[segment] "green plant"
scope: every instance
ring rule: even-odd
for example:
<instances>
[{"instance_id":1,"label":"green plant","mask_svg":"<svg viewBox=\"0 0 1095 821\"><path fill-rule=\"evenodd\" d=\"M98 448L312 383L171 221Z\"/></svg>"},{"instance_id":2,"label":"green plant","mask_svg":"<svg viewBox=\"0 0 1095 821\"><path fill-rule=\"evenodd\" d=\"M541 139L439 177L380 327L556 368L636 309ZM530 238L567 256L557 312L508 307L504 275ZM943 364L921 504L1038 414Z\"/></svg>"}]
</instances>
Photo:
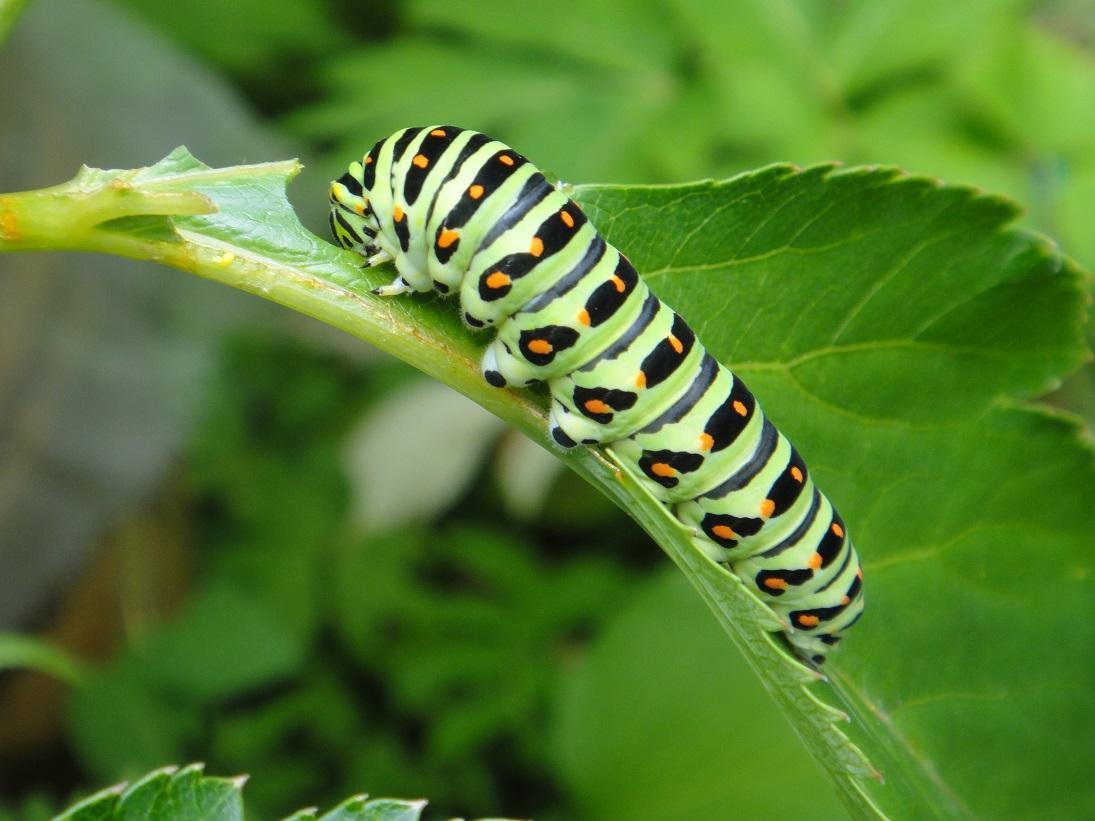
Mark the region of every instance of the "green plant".
<instances>
[{"instance_id":1,"label":"green plant","mask_svg":"<svg viewBox=\"0 0 1095 821\"><path fill-rule=\"evenodd\" d=\"M715 354L741 372L794 439L857 527L871 585L869 614L822 680L786 655L767 635L767 609L694 550L684 530L635 481L594 450L562 458L640 521L692 581L782 707L853 813L862 817L1047 812L1065 816L1090 810L1090 797L1069 792L1091 750L1070 691L1083 681L1087 557L1081 553L1095 513L1088 501L1095 485L1091 451L1075 421L1028 403L1084 360L1082 276L1046 242L1008 227L1016 211L1005 201L880 169L793 169L780 165L718 183L660 187L576 186L571 192L611 241L626 250L660 295L686 315ZM475 356L479 343L444 304L430 298L382 302L367 293L391 274L358 269L356 259L304 231L284 199L283 185L298 169L293 162L210 170L180 150L149 169L115 172L86 169L70 184L0 197L0 250L82 249L157 260L264 296L356 334L457 388L541 443L545 442L543 402L535 393L496 392L481 383ZM1038 535L1037 562L1013 547L1017 532ZM1052 751L1064 742L1074 751L1061 762ZM1047 633L1061 637L1052 648L1039 638Z\"/></svg>"},{"instance_id":2,"label":"green plant","mask_svg":"<svg viewBox=\"0 0 1095 821\"><path fill-rule=\"evenodd\" d=\"M161 818L227 821L244 818L242 791L247 777L225 778L204 776L202 765L190 765L180 769L172 767L151 772L130 784L124 783L99 792L73 805L58 816L58 821L122 821L126 819ZM303 809L286 817L285 821L307 821L314 818L323 821L418 821L427 802L392 799L371 799L366 795L357 795L345 800L336 807L320 815L316 808Z\"/></svg>"}]
</instances>

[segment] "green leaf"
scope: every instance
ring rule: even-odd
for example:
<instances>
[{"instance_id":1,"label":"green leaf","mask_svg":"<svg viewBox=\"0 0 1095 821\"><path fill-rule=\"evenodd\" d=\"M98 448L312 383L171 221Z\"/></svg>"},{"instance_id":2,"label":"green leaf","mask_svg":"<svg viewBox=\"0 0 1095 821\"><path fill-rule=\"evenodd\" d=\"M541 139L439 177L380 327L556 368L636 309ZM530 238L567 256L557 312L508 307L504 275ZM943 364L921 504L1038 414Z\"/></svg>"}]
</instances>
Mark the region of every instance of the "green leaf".
<instances>
[{"instance_id":1,"label":"green leaf","mask_svg":"<svg viewBox=\"0 0 1095 821\"><path fill-rule=\"evenodd\" d=\"M795 171L779 166L722 183L658 189L582 188L575 193L612 242L627 249L657 292L689 319L714 354L744 376L776 422L785 428L849 522L864 560L868 612L827 668L842 701L852 708L854 736L888 780L870 794L897 818L922 814L925 806L944 816L1038 814L1081 817L1091 801L1069 789L1094 748L1073 696L1087 675L1082 661L1092 643L1089 539L1095 528L1095 467L1090 446L1075 422L1015 401L1050 389L1089 355L1083 337L1082 277L1045 240L1007 228L1015 213L1007 202L877 169Z\"/></svg>"},{"instance_id":2,"label":"green leaf","mask_svg":"<svg viewBox=\"0 0 1095 821\"><path fill-rule=\"evenodd\" d=\"M610 179L625 178L645 149L632 143L631 133L643 134L665 114L665 106L674 100L672 83L649 72L635 74L590 70L588 65L552 55L530 60L526 50L517 46L469 49L453 38L402 38L335 55L325 65L325 81L330 90L320 101L293 114L287 124L312 139L334 140L337 158L363 155L362 134L388 133L410 122L452 122L488 131L519 145L534 147L543 167L570 179L583 175ZM369 106L358 105L363 80L370 83ZM340 175L345 169L332 165L329 172ZM368 78L387 77L384 83L374 83ZM664 89L664 93L648 94L650 88ZM344 166L347 160L339 159L336 166Z\"/></svg>"},{"instance_id":3,"label":"green leaf","mask_svg":"<svg viewBox=\"0 0 1095 821\"><path fill-rule=\"evenodd\" d=\"M121 660L89 676L73 693L67 706L69 739L83 765L93 774L102 779L117 778L120 773L141 772L164 761L177 760L181 753L201 735L203 719L192 705L182 705L178 701L148 685L140 666L132 656L123 656Z\"/></svg>"},{"instance_id":4,"label":"green leaf","mask_svg":"<svg viewBox=\"0 0 1095 821\"><path fill-rule=\"evenodd\" d=\"M1024 150L1072 158L1090 158L1094 150L1092 136L1095 126L1095 58L1089 49L1062 36L1012 19L998 21L989 47L975 51L959 77L959 84L967 90L984 115L993 121Z\"/></svg>"},{"instance_id":5,"label":"green leaf","mask_svg":"<svg viewBox=\"0 0 1095 821\"><path fill-rule=\"evenodd\" d=\"M639 67L672 63L674 43L666 36L665 27L672 17L663 5L651 3L636 4L625 0L601 0L586 5L579 13L559 13L559 7L548 0L531 0L522 6L520 25L513 25L512 6L504 0L480 0L473 14L468 14L467 9L439 0L413 0L408 5L408 20L414 26L455 31L491 46L501 41L526 51L530 49L550 49L577 63L599 65L604 68Z\"/></svg>"},{"instance_id":6,"label":"green leaf","mask_svg":"<svg viewBox=\"0 0 1095 821\"><path fill-rule=\"evenodd\" d=\"M214 0L195 0L185 6L148 0L122 0L121 4L140 14L189 50L234 71L257 74L270 71L289 55L336 49L348 40L344 28L333 19L326 5L302 0L279 0L275 14L264 0L241 0L228 4Z\"/></svg>"},{"instance_id":7,"label":"green leaf","mask_svg":"<svg viewBox=\"0 0 1095 821\"><path fill-rule=\"evenodd\" d=\"M1083 359L1081 276L1046 241L1008 228L1016 209L1005 201L880 169L793 169L782 165L717 183L649 188L610 186L573 189L591 217L647 274L653 287L685 315L717 356L740 369L776 421L785 426L850 524L866 561L868 613L831 664L830 682L800 665L768 631L775 626L771 612L732 576L697 552L687 531L635 479L597 451L585 449L559 457L629 512L661 545L703 596L856 816L1084 815L1091 800L1071 789L1093 755L1089 716L1072 697L1091 641L1088 540L1095 527L1093 453L1074 422L1019 403L1051 387ZM140 189L123 197L67 187L0 198L22 233L0 237L0 249L73 247L152 258L265 296L356 334L450 384L546 445L542 398L485 388L477 369L481 341L461 327L452 308L430 296L382 302L367 293L391 272L359 269L356 259L301 229L281 190L297 166L282 163L141 177L120 171L111 187ZM173 194L164 203L214 202L216 213L172 218L175 240L158 239L95 223L158 194ZM470 602L455 602L453 623L490 624L490 616Z\"/></svg>"},{"instance_id":8,"label":"green leaf","mask_svg":"<svg viewBox=\"0 0 1095 821\"><path fill-rule=\"evenodd\" d=\"M299 669L304 649L301 642L287 630L278 615L248 594L222 584L208 587L188 607L178 620L158 631L135 650L143 675L150 684L197 702L210 702L231 697L275 682Z\"/></svg>"},{"instance_id":9,"label":"green leaf","mask_svg":"<svg viewBox=\"0 0 1095 821\"><path fill-rule=\"evenodd\" d=\"M0 633L0 671L11 669L25 669L34 670L53 677L70 684L79 683L85 672L80 661L62 649L51 643L32 637L7 633Z\"/></svg>"},{"instance_id":10,"label":"green leaf","mask_svg":"<svg viewBox=\"0 0 1095 821\"><path fill-rule=\"evenodd\" d=\"M181 769L170 767L151 772L131 785L119 785L100 792L74 805L59 816L57 821L125 821L155 818L187 819L215 821L231 821L244 818L241 793L245 778L216 778L203 775L201 764L193 764Z\"/></svg>"},{"instance_id":11,"label":"green leaf","mask_svg":"<svg viewBox=\"0 0 1095 821\"><path fill-rule=\"evenodd\" d=\"M426 801L406 801L395 799L369 799L363 795L349 799L321 817L321 821L418 821L425 806Z\"/></svg>"},{"instance_id":12,"label":"green leaf","mask_svg":"<svg viewBox=\"0 0 1095 821\"><path fill-rule=\"evenodd\" d=\"M101 791L73 805L57 817L55 821L143 821L147 819L170 819L174 821L242 821L244 814L242 791L247 777L225 778L205 776L202 764L192 764L183 768L169 767L153 771L131 784L120 784ZM286 817L283 821L304 821L311 818L320 821L418 821L427 802L423 800L411 801L387 798L370 799L366 794L351 797L321 816L315 808L301 810Z\"/></svg>"},{"instance_id":13,"label":"green leaf","mask_svg":"<svg viewBox=\"0 0 1095 821\"><path fill-rule=\"evenodd\" d=\"M851 92L918 72L930 71L934 66L947 64L961 54L980 33L1018 5L1014 0L971 0L961 3L952 3L947 0L890 0L882 3L871 0L853 0L843 9L838 23L828 31L824 25L815 24L823 44L826 60L842 86ZM799 1L799 7L810 5Z\"/></svg>"}]
</instances>

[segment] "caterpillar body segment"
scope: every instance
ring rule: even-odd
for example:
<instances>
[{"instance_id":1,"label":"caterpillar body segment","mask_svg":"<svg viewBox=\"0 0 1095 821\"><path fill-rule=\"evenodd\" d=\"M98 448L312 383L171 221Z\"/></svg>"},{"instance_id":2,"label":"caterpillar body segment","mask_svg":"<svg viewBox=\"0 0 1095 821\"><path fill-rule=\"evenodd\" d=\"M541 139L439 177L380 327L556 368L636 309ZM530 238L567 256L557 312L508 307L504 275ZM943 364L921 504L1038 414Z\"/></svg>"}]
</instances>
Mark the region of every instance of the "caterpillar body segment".
<instances>
[{"instance_id":1,"label":"caterpillar body segment","mask_svg":"<svg viewBox=\"0 0 1095 821\"><path fill-rule=\"evenodd\" d=\"M551 393L550 434L561 447L603 444L646 481L650 490L696 533L700 547L754 589L788 627L785 637L797 654L817 665L863 612L862 570L842 519L816 485L799 453L766 417L744 383L708 353L684 320L652 294L626 257L602 238L580 209L522 155L483 134L450 126L406 128L377 143L330 186L330 227L337 243L370 259L392 257L399 276L381 294L433 290L458 297L463 318L470 327L497 329L482 358L484 378L497 388L546 381Z\"/></svg>"}]
</instances>

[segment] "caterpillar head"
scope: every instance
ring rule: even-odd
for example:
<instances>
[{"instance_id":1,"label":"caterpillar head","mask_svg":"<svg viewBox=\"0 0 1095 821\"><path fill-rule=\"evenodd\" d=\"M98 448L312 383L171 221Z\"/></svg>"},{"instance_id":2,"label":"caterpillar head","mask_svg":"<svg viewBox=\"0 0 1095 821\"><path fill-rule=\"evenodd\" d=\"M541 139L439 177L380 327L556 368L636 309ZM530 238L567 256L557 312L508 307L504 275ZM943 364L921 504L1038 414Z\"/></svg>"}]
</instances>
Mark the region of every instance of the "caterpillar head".
<instances>
[{"instance_id":1,"label":"caterpillar head","mask_svg":"<svg viewBox=\"0 0 1095 821\"><path fill-rule=\"evenodd\" d=\"M335 240L344 248L358 252L366 256L371 256L381 250L374 242L380 227L362 185L362 167L360 163L353 163L348 171L330 185L329 194L331 209L329 216L330 227Z\"/></svg>"}]
</instances>

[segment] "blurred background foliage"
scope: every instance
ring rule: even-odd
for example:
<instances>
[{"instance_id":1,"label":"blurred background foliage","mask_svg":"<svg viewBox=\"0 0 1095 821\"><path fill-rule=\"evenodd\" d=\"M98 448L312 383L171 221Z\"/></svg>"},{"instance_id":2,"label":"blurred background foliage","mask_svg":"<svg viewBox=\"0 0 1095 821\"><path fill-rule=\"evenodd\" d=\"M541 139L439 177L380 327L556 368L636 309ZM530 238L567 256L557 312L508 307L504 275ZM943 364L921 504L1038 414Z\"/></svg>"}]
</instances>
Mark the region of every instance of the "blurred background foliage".
<instances>
[{"instance_id":1,"label":"blurred background foliage","mask_svg":"<svg viewBox=\"0 0 1095 821\"><path fill-rule=\"evenodd\" d=\"M843 817L827 784L695 597L635 525L541 452L466 401L357 343L255 299L123 260L51 255L0 260L0 630L38 634L85 663L0 674L0 816L41 818L70 795L168 763L205 759L212 773L252 772L247 798L260 817L358 792L430 797L435 813L654 819L713 817L730 805L744 818ZM505 138L566 181L667 182L731 174L775 161L885 163L1011 195L1029 208L1024 224L1049 234L1089 269L1095 265L1095 11L1087 0L740 0L597 0L583 5L422 0L189 0L35 0L0 47L0 190L37 187L69 178L78 164L126 167L151 163L181 142L211 165L302 156L309 169L289 191L307 225L322 230L325 182L378 138L408 123L453 122ZM1061 388L1054 401L1095 420L1095 390L1090 367Z\"/></svg>"}]
</instances>

